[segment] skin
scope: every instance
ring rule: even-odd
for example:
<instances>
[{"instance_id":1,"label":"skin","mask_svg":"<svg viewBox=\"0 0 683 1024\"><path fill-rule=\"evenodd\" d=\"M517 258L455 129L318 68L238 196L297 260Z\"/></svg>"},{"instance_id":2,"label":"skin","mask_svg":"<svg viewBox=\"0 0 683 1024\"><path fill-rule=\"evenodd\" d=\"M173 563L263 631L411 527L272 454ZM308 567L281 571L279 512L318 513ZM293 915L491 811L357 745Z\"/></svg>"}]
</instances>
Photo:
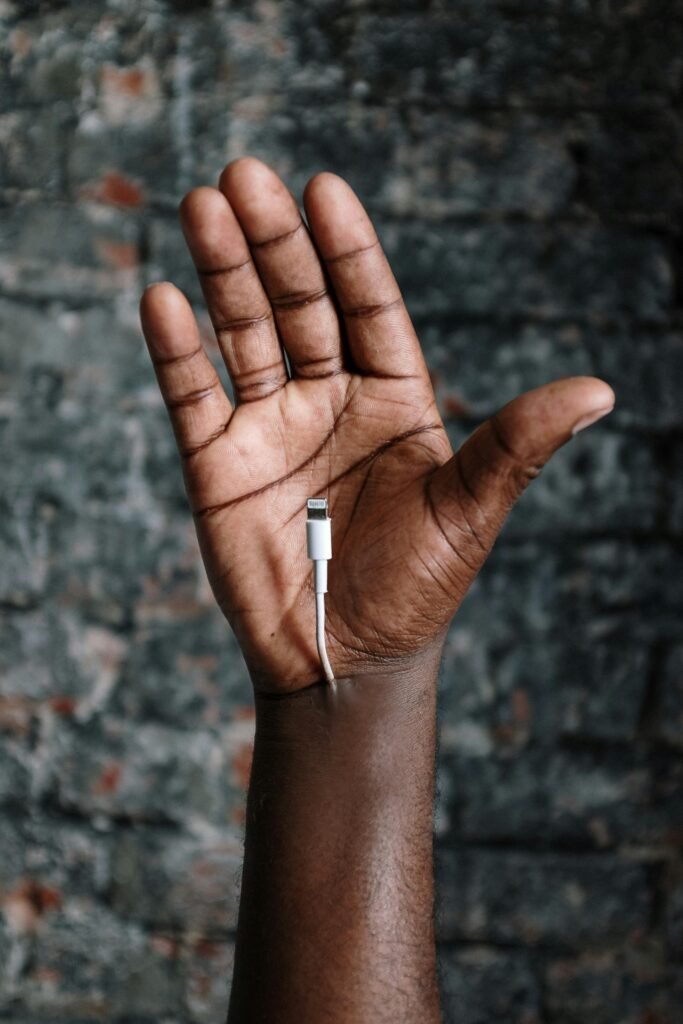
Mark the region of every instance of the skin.
<instances>
[{"instance_id":1,"label":"skin","mask_svg":"<svg viewBox=\"0 0 683 1024\"><path fill-rule=\"evenodd\" d=\"M248 157L227 165L216 188L198 188L183 199L180 219L236 396L231 404L204 350L189 302L171 283L153 285L142 298L141 318L152 361L173 425L204 562L217 601L238 637L254 684L258 726L248 804L244 876L229 1022L438 1021L439 1017L432 921L431 831L436 676L446 629L493 544L511 506L557 448L613 407L614 395L606 383L586 376L557 381L517 398L485 422L454 455L442 424L417 337L369 218L348 185L332 173L317 174L305 188L305 224L294 199L272 169ZM326 628L328 651L339 684L335 694L324 684L316 650L312 575L305 544L306 500L316 495L329 498L333 537Z\"/></svg>"}]
</instances>

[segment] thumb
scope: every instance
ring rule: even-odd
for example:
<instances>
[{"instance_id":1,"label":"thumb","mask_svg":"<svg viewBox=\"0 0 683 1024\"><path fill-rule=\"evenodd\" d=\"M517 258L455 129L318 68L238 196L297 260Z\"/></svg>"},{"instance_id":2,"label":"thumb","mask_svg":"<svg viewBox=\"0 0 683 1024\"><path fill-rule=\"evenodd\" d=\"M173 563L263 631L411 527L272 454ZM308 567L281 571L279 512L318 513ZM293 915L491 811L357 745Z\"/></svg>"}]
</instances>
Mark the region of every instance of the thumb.
<instances>
[{"instance_id":1,"label":"thumb","mask_svg":"<svg viewBox=\"0 0 683 1024\"><path fill-rule=\"evenodd\" d=\"M589 377L575 377L559 380L519 396L479 427L448 462L435 471L430 482L430 499L445 529L451 523L460 534L459 543L462 547L462 525L463 519L478 553L478 559L492 547L508 513L528 484L539 472L555 451L579 431L595 422L612 410L615 399L612 389L603 381Z\"/></svg>"}]
</instances>

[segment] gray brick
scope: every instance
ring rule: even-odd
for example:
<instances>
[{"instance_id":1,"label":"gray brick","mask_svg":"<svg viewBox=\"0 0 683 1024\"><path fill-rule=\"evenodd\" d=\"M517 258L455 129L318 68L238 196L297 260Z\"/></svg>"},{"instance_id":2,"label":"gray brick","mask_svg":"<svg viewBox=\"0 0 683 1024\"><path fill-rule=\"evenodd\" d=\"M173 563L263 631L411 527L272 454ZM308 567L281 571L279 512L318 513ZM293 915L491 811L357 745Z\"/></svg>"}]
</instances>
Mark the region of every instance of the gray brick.
<instances>
[{"instance_id":1,"label":"gray brick","mask_svg":"<svg viewBox=\"0 0 683 1024\"><path fill-rule=\"evenodd\" d=\"M503 333L498 325L475 323L462 324L455 318L434 319L417 316L416 326L442 415L447 419L456 420L463 417L478 419L486 418L507 402L523 392L542 385L556 377L590 374L593 369L590 351L585 339L586 329L575 325L563 326L527 323L506 325Z\"/></svg>"},{"instance_id":2,"label":"gray brick","mask_svg":"<svg viewBox=\"0 0 683 1024\"><path fill-rule=\"evenodd\" d=\"M8 928L4 921L0 918L0 962L3 966L0 969L0 1009L4 1009L6 1004L9 1000L8 982L6 978L7 965L11 955L11 939Z\"/></svg>"},{"instance_id":3,"label":"gray brick","mask_svg":"<svg viewBox=\"0 0 683 1024\"><path fill-rule=\"evenodd\" d=\"M26 112L12 111L0 115L0 190L14 190L39 192L43 195L57 196L63 193L62 154L61 139L64 131L65 111L58 107L39 112Z\"/></svg>"},{"instance_id":4,"label":"gray brick","mask_svg":"<svg viewBox=\"0 0 683 1024\"><path fill-rule=\"evenodd\" d=\"M681 598L682 579L675 577L668 581L661 580L668 565L675 573L677 565L676 552L665 545L653 544L640 550L634 545L627 545L621 550L608 544L595 546L585 568L594 567L595 574L589 585L595 596L596 604L601 608L613 610L629 598L637 603L644 622L648 621L649 614L654 622L659 618L664 629ZM629 571L634 570L636 565L642 565L643 571L641 577L635 571L632 582L628 582ZM565 592L573 587L569 581L564 581ZM620 570L614 573L615 565ZM623 562L618 561L621 553Z\"/></svg>"},{"instance_id":5,"label":"gray brick","mask_svg":"<svg viewBox=\"0 0 683 1024\"><path fill-rule=\"evenodd\" d=\"M551 12L560 12L569 19L577 18L581 24L587 15L603 19L616 18L638 22L644 17L673 16L676 9L676 0L642 0L636 7L628 0L612 0L608 6L600 0L484 0L483 4L475 0L458 0L454 6L453 0L433 0L433 9L441 11L457 10L466 11L473 9L486 9L490 11L517 12L526 16ZM408 0L405 7L409 9L414 5ZM365 0L361 0L361 6L367 5Z\"/></svg>"},{"instance_id":6,"label":"gray brick","mask_svg":"<svg viewBox=\"0 0 683 1024\"><path fill-rule=\"evenodd\" d=\"M150 262L147 268L146 284L168 278L178 287L195 303L203 304L203 298L194 268L182 236L177 217L155 218L150 225L149 234Z\"/></svg>"},{"instance_id":7,"label":"gray brick","mask_svg":"<svg viewBox=\"0 0 683 1024\"><path fill-rule=\"evenodd\" d=\"M594 642L617 626L633 630L633 636L641 640L651 637L680 637L681 575L675 546L657 543L641 546L609 540L589 542L579 540L564 549L559 543L542 548L528 542L500 543L482 570L458 614L459 626L479 634L491 629L501 644L518 643L521 636L546 636L559 629L569 633L577 643Z\"/></svg>"},{"instance_id":8,"label":"gray brick","mask_svg":"<svg viewBox=\"0 0 683 1024\"><path fill-rule=\"evenodd\" d=\"M642 1024L645 1020L665 1024L675 1024L679 1009L667 989L667 971L657 953L645 949L641 952L587 954L576 959L564 959L551 962L547 970L545 980L546 1002L549 1024L582 1024L587 1020L599 1024Z\"/></svg>"},{"instance_id":9,"label":"gray brick","mask_svg":"<svg viewBox=\"0 0 683 1024\"><path fill-rule=\"evenodd\" d=\"M176 944L162 937L147 936L137 927L124 924L104 909L83 911L75 906L69 906L50 919L37 935L33 948L30 966L22 985L22 1003L30 1013L69 1019L110 1019L122 1016L158 1019L167 1015L174 1019L182 997L182 969Z\"/></svg>"},{"instance_id":10,"label":"gray brick","mask_svg":"<svg viewBox=\"0 0 683 1024\"><path fill-rule=\"evenodd\" d=\"M133 398L139 396L139 403L154 411L162 409L151 366L142 338L136 311L132 314L120 307L116 317L109 306L78 309L59 301L38 305L0 297L0 374L5 385L1 419L20 419L24 410L20 403L33 403L32 411L42 410L43 415L59 413L65 418L59 443L68 443L70 432L87 424L92 429L96 426L93 406L99 415L115 404L120 416L130 411ZM36 438L36 449L46 443L44 434L53 424L22 422L21 437Z\"/></svg>"},{"instance_id":11,"label":"gray brick","mask_svg":"<svg viewBox=\"0 0 683 1024\"><path fill-rule=\"evenodd\" d=\"M527 743L554 745L564 738L630 742L636 737L650 672L650 655L645 643L617 626L600 637L578 631L563 640L548 637L542 644L520 634L515 642L501 641L495 629L479 640L456 621L445 649L442 671L442 743L467 751L467 734L485 744L485 749L514 748Z\"/></svg>"},{"instance_id":12,"label":"gray brick","mask_svg":"<svg viewBox=\"0 0 683 1024\"><path fill-rule=\"evenodd\" d=\"M674 440L672 447L672 456L670 460L671 470L668 477L668 482L670 490L671 505L670 510L670 523L674 532L680 536L683 532L683 453L679 444Z\"/></svg>"},{"instance_id":13,"label":"gray brick","mask_svg":"<svg viewBox=\"0 0 683 1024\"><path fill-rule=\"evenodd\" d=\"M30 607L45 593L48 546L48 528L49 510L44 507L35 508L32 502L20 501L10 503L5 499L0 499L0 561L4 569L0 578L0 601L8 606L17 608Z\"/></svg>"},{"instance_id":14,"label":"gray brick","mask_svg":"<svg viewBox=\"0 0 683 1024\"><path fill-rule=\"evenodd\" d=\"M179 630L177 621L153 621L141 625L132 638L129 655L123 668L121 682L112 695L111 709L137 721L147 719L182 728L216 726L236 715L252 716L251 686L234 637L218 608L211 608L188 618L183 628Z\"/></svg>"},{"instance_id":15,"label":"gray brick","mask_svg":"<svg viewBox=\"0 0 683 1024\"><path fill-rule=\"evenodd\" d=\"M443 852L439 859L438 884L440 913L437 918L437 930L440 938L519 945L583 948L586 943L631 942L647 930L649 898L645 871L637 865L624 862L613 856L541 854L523 852L477 850L458 854Z\"/></svg>"},{"instance_id":16,"label":"gray brick","mask_svg":"<svg viewBox=\"0 0 683 1024\"><path fill-rule=\"evenodd\" d=\"M114 882L111 905L121 917L137 921L157 930L188 931L194 936L207 938L236 930L237 920L238 882L243 852L241 835L228 832L207 837L195 838L170 835L167 830L156 831L138 828L120 835L115 842L113 860Z\"/></svg>"},{"instance_id":17,"label":"gray brick","mask_svg":"<svg viewBox=\"0 0 683 1024\"><path fill-rule=\"evenodd\" d=\"M7 41L11 64L5 81L8 97L26 104L44 98L43 69L58 76L60 66L69 63L71 80L56 85L57 95L79 93L82 104L111 124L135 121L151 124L166 100L171 107L183 104L192 93L222 84L227 104L285 89L297 96L320 97L334 93L343 79L343 71L335 54L338 48L329 38L330 21L323 16L302 18L296 26L297 5L287 5L265 10L248 5L231 7L229 19L222 11L212 11L207 4L187 6L179 0L168 9L158 4L146 4L137 9L109 7L104 13L97 8L81 9L71 15L68 36L69 47L54 48L66 36L59 15L47 12L20 25L30 41L30 51L20 60L13 52L12 39Z\"/></svg>"},{"instance_id":18,"label":"gray brick","mask_svg":"<svg viewBox=\"0 0 683 1024\"><path fill-rule=\"evenodd\" d=\"M678 21L669 22L669 33L656 32L657 22L641 18L621 19L617 12L611 17L568 20L549 14L536 18L518 19L513 11L492 18L490 10L470 8L461 19L446 14L427 19L419 14L394 17L369 14L356 18L346 54L352 81L362 83L369 97L399 102L427 95L457 105L608 106L613 107L646 106L661 100L678 87L681 71L678 55L681 28Z\"/></svg>"},{"instance_id":19,"label":"gray brick","mask_svg":"<svg viewBox=\"0 0 683 1024\"><path fill-rule=\"evenodd\" d=\"M442 999L446 1019L465 1024L487 1024L497 1021L513 1024L538 1024L542 1019L541 1014L539 985L528 955L500 951L479 945L464 949L441 948L439 957Z\"/></svg>"},{"instance_id":20,"label":"gray brick","mask_svg":"<svg viewBox=\"0 0 683 1024\"><path fill-rule=\"evenodd\" d=\"M169 515L179 514L186 518L189 506L182 475L182 467L175 440L166 410L153 402L151 388L157 386L150 377L152 371L149 365L142 372L140 382L148 384L149 390L145 396L141 396L141 404L151 398L145 409L141 408L138 420L139 430L137 439L139 459L135 467L140 479L147 487L152 498Z\"/></svg>"},{"instance_id":21,"label":"gray brick","mask_svg":"<svg viewBox=\"0 0 683 1024\"><path fill-rule=\"evenodd\" d=\"M683 184L679 170L683 141L680 123L671 111L652 111L634 113L584 114L575 123L571 131L571 143L581 165L578 190L582 200L590 209L606 217L628 216L655 223L669 229L681 210Z\"/></svg>"},{"instance_id":22,"label":"gray brick","mask_svg":"<svg viewBox=\"0 0 683 1024\"><path fill-rule=\"evenodd\" d=\"M81 61L78 44L57 17L38 23L27 19L12 28L12 32L3 32L0 41L1 60L0 91L3 108L25 106L62 100L72 102L78 98L81 86Z\"/></svg>"},{"instance_id":23,"label":"gray brick","mask_svg":"<svg viewBox=\"0 0 683 1024\"><path fill-rule=\"evenodd\" d=\"M0 830L0 890L4 893L13 889L22 875L24 861L23 836L16 822L7 814Z\"/></svg>"},{"instance_id":24,"label":"gray brick","mask_svg":"<svg viewBox=\"0 0 683 1024\"><path fill-rule=\"evenodd\" d=\"M612 385L617 395L616 422L635 429L656 430L667 430L680 428L682 421L678 384L683 366L683 335L673 331L657 336L645 331L642 335L633 333L623 336L590 337L588 343L593 353L595 371Z\"/></svg>"},{"instance_id":25,"label":"gray brick","mask_svg":"<svg viewBox=\"0 0 683 1024\"><path fill-rule=\"evenodd\" d=\"M175 602L185 602L184 611L187 616L202 609L210 598L206 593L202 603L197 596L204 578L198 556L194 528L189 520L166 521L163 516L145 516L139 511L112 513L97 507L76 522L67 510L55 518L51 531L52 551L70 550L69 562L56 558L52 562L48 588L51 596L63 602L89 621L114 628L124 628L138 614L153 614L151 610L160 607L171 608Z\"/></svg>"},{"instance_id":26,"label":"gray brick","mask_svg":"<svg viewBox=\"0 0 683 1024\"><path fill-rule=\"evenodd\" d=\"M66 19L61 9L23 10L25 14L2 39L3 100L8 106L27 107L62 100L76 107L92 103L102 116L124 119L151 119L162 98L159 67L168 62L170 77L177 43L173 22L164 18L162 11L157 4L146 4L135 10L93 6L70 9Z\"/></svg>"},{"instance_id":27,"label":"gray brick","mask_svg":"<svg viewBox=\"0 0 683 1024\"><path fill-rule=\"evenodd\" d=\"M412 314L420 317L426 314L508 317L521 316L566 317L592 315L598 317L632 316L662 322L671 310L673 278L666 245L654 238L638 237L625 231L587 228L497 223L464 227L440 226L381 220L377 227ZM201 301L200 290L175 220L155 221L151 235L152 278L169 277L195 301Z\"/></svg>"},{"instance_id":28,"label":"gray brick","mask_svg":"<svg viewBox=\"0 0 683 1024\"><path fill-rule=\"evenodd\" d=\"M597 317L632 316L663 322L671 310L673 278L667 247L655 238L639 237L627 231L591 228L518 224L491 224L461 229L390 222L379 225L379 233L412 313L457 313L461 315L567 317L593 315Z\"/></svg>"},{"instance_id":29,"label":"gray brick","mask_svg":"<svg viewBox=\"0 0 683 1024\"><path fill-rule=\"evenodd\" d=\"M683 970L679 969L675 969L670 971L669 977L670 981L671 1000L674 1011L683 1004Z\"/></svg>"},{"instance_id":30,"label":"gray brick","mask_svg":"<svg viewBox=\"0 0 683 1024\"><path fill-rule=\"evenodd\" d=\"M28 492L27 497L34 491L41 503L50 504L62 510L122 508L133 504L147 484L142 474L146 436L143 424L138 417L112 410L93 420L86 413L76 422L70 419L69 399L59 399L55 409L35 418L21 415L21 411L40 402L40 389L36 388L36 374L30 373L15 394L17 413L3 432L12 449L21 459L21 466L16 469L17 489ZM47 370L39 371L43 382L53 383ZM83 474L74 472L78 466Z\"/></svg>"},{"instance_id":31,"label":"gray brick","mask_svg":"<svg viewBox=\"0 0 683 1024\"><path fill-rule=\"evenodd\" d=\"M672 883L665 893L665 914L667 945L670 953L677 961L683 961L683 877L679 866L672 879Z\"/></svg>"},{"instance_id":32,"label":"gray brick","mask_svg":"<svg viewBox=\"0 0 683 1024\"><path fill-rule=\"evenodd\" d=\"M683 800L675 794L681 775L676 765L662 763L651 769L641 755L614 753L607 755L576 751L569 753L532 750L512 754L474 758L456 757L441 770L450 770L451 818L455 835L469 842L490 843L515 843L519 845L588 847L605 848L627 843L660 848L664 856L677 841L671 833L671 823L683 810Z\"/></svg>"},{"instance_id":33,"label":"gray brick","mask_svg":"<svg viewBox=\"0 0 683 1024\"><path fill-rule=\"evenodd\" d=\"M609 420L609 425L649 431L663 431L680 427L683 423L678 383L683 367L683 337L677 332L656 333L651 330L628 328L607 330L581 322L552 323L464 324L448 317L439 319L416 317L416 324L435 387L442 415L451 418L485 418L520 393L559 377L588 374L601 376L611 384L617 396L617 404Z\"/></svg>"},{"instance_id":34,"label":"gray brick","mask_svg":"<svg viewBox=\"0 0 683 1024\"><path fill-rule=\"evenodd\" d=\"M230 943L200 940L188 944L184 952L184 967L186 974L185 998L189 1020L194 1024L212 1024L224 1018L228 1003L234 956L234 947Z\"/></svg>"},{"instance_id":35,"label":"gray brick","mask_svg":"<svg viewBox=\"0 0 683 1024\"><path fill-rule=\"evenodd\" d=\"M633 635L624 624L595 637L575 629L569 638L546 638L542 644L520 634L515 641L502 641L495 628L479 638L456 619L446 646L442 670L442 744L467 754L471 743L483 751L521 747L528 744L553 746L563 739L582 739L601 742L632 742L636 738L650 674L650 653L643 638Z\"/></svg>"},{"instance_id":36,"label":"gray brick","mask_svg":"<svg viewBox=\"0 0 683 1024\"><path fill-rule=\"evenodd\" d=\"M58 714L90 717L94 708L106 702L110 690L118 682L127 644L123 638L110 630L85 621L81 617L52 607L37 611L7 612L0 621L0 706L8 720L12 717L28 731L32 718L46 708Z\"/></svg>"},{"instance_id":37,"label":"gray brick","mask_svg":"<svg viewBox=\"0 0 683 1024\"><path fill-rule=\"evenodd\" d=\"M67 899L78 899L84 906L109 893L111 883L110 846L109 837L88 827L68 823L36 814L31 820L4 818L0 835L0 890L12 899L13 920L22 923L28 932L40 927L42 921L57 911Z\"/></svg>"},{"instance_id":38,"label":"gray brick","mask_svg":"<svg viewBox=\"0 0 683 1024\"><path fill-rule=\"evenodd\" d=\"M178 203L181 197L179 175L181 157L167 114L157 117L149 124L126 123L110 125L100 119L87 116L81 119L69 148L68 165L69 182L74 198L94 199L123 208L136 208L151 200L157 202Z\"/></svg>"},{"instance_id":39,"label":"gray brick","mask_svg":"<svg viewBox=\"0 0 683 1024\"><path fill-rule=\"evenodd\" d=\"M548 531L566 536L575 532L585 534L634 529L649 531L655 529L664 513L661 488L662 476L656 459L656 446L612 432L608 420L605 426L578 436L556 453L513 510L505 530L512 536L538 536Z\"/></svg>"},{"instance_id":40,"label":"gray brick","mask_svg":"<svg viewBox=\"0 0 683 1024\"><path fill-rule=\"evenodd\" d=\"M8 294L20 294L38 297L69 297L80 300L89 300L96 296L110 296L138 286L139 241L136 223L102 206L71 206L64 204L15 204L5 211L3 218L4 231L0 245L0 290Z\"/></svg>"},{"instance_id":41,"label":"gray brick","mask_svg":"<svg viewBox=\"0 0 683 1024\"><path fill-rule=\"evenodd\" d=\"M659 692L655 716L655 731L657 736L673 746L683 749L683 644L677 644L666 652L658 681L659 685Z\"/></svg>"},{"instance_id":42,"label":"gray brick","mask_svg":"<svg viewBox=\"0 0 683 1024\"><path fill-rule=\"evenodd\" d=\"M78 727L59 720L52 722L44 741L49 774L44 784L45 795L56 807L85 814L152 822L177 823L207 821L220 826L241 825L244 814L244 801L253 723L238 722L215 733L204 731L183 732L152 724L143 725L107 718L100 726Z\"/></svg>"},{"instance_id":43,"label":"gray brick","mask_svg":"<svg viewBox=\"0 0 683 1024\"><path fill-rule=\"evenodd\" d=\"M214 91L219 83L226 100L222 116L230 116L243 104L258 106L268 102L268 97L285 92L291 97L293 106L299 103L320 104L330 97L337 99L345 94L346 74L341 59L341 40L346 31L338 23L338 11L286 2L267 9L248 4L235 4L228 19L221 12L201 11L198 17L184 19L182 37L179 45L173 21L166 24L169 45L187 61L181 72L171 61L164 61L159 41L150 45L159 55L159 69L175 99L185 87L189 96ZM148 44L139 48L143 54L151 48Z\"/></svg>"},{"instance_id":44,"label":"gray brick","mask_svg":"<svg viewBox=\"0 0 683 1024\"><path fill-rule=\"evenodd\" d=\"M267 97L268 108L239 104L231 117L225 117L225 97L221 94L199 99L195 127L198 138L211 140L208 146L197 147L195 177L211 184L225 162L251 152L273 164L297 196L301 196L308 177L322 170L331 170L347 178L374 212L427 217L510 214L524 212L534 216L557 213L568 207L576 182L576 170L561 123L524 114L481 114L475 117L411 107L395 110L352 102L340 106L295 108L279 96Z\"/></svg>"},{"instance_id":45,"label":"gray brick","mask_svg":"<svg viewBox=\"0 0 683 1024\"><path fill-rule=\"evenodd\" d=\"M668 111L590 114L566 117L509 111L479 111L476 116L412 106L395 109L352 102L339 106L296 109L281 96L269 95L258 104L240 103L229 118L225 114L225 95L201 96L195 109L193 127L197 139L210 139L209 146L196 147L194 173L197 181L213 182L225 162L251 152L271 162L298 196L310 175L329 168L347 178L373 210L430 217L526 213L534 217L583 209L669 228L681 207L681 181L676 167L681 144L678 122Z\"/></svg>"}]
</instances>

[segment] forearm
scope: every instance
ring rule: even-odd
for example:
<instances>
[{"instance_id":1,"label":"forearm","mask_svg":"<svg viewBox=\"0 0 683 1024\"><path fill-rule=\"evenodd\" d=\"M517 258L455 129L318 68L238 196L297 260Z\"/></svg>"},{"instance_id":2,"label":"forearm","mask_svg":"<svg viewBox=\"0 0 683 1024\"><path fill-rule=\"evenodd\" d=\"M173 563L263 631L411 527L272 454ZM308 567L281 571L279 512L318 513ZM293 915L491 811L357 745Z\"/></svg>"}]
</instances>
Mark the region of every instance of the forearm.
<instances>
[{"instance_id":1,"label":"forearm","mask_svg":"<svg viewBox=\"0 0 683 1024\"><path fill-rule=\"evenodd\" d=\"M277 1024L382 1021L428 1024L439 1020L433 925L432 823L434 775L436 680L441 644L400 672L339 679L336 694L322 684L282 698L257 697L257 729L248 804L244 873L229 1024L265 1021Z\"/></svg>"}]
</instances>

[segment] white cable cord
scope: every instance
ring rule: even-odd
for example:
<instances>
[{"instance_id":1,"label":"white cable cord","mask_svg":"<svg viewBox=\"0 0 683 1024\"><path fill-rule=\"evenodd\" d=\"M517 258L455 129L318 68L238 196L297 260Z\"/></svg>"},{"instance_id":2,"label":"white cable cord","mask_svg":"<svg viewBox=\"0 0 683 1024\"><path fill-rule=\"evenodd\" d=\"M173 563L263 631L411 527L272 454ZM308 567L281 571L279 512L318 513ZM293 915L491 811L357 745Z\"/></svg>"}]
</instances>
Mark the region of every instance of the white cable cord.
<instances>
[{"instance_id":1,"label":"white cable cord","mask_svg":"<svg viewBox=\"0 0 683 1024\"><path fill-rule=\"evenodd\" d=\"M336 683L327 652L326 648L325 629L325 598L324 594L316 594L316 636L317 648L320 659L327 682L334 688Z\"/></svg>"},{"instance_id":2,"label":"white cable cord","mask_svg":"<svg viewBox=\"0 0 683 1024\"><path fill-rule=\"evenodd\" d=\"M307 501L307 522L306 526L308 558L314 562L314 584L316 615L316 641L319 658L327 681L332 688L337 686L327 653L325 633L325 594L327 590L327 562L332 558L331 529L331 521L328 514L328 499L312 499Z\"/></svg>"}]
</instances>

